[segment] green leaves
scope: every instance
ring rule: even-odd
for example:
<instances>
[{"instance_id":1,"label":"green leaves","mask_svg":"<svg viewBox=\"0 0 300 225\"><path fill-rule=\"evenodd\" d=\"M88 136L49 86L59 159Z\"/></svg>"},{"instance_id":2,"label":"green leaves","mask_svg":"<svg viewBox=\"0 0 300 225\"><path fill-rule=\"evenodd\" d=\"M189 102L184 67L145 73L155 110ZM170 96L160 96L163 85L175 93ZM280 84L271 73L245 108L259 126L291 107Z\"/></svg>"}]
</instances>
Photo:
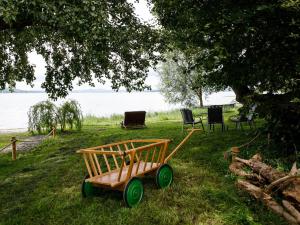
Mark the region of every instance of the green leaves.
<instances>
[{"instance_id":1,"label":"green leaves","mask_svg":"<svg viewBox=\"0 0 300 225\"><path fill-rule=\"evenodd\" d=\"M61 130L64 131L67 127L71 129L75 128L78 130L80 130L82 126L82 122L83 118L79 103L77 101L73 100L70 100L65 102L58 108L57 115L58 120L61 126Z\"/></svg>"},{"instance_id":2,"label":"green leaves","mask_svg":"<svg viewBox=\"0 0 300 225\"><path fill-rule=\"evenodd\" d=\"M57 120L57 109L55 105L49 101L42 101L30 107L28 114L28 120L29 118L28 126L28 130L31 132L37 131L38 133L47 132L51 131L53 127L56 127L58 121Z\"/></svg>"},{"instance_id":3,"label":"green leaves","mask_svg":"<svg viewBox=\"0 0 300 225\"><path fill-rule=\"evenodd\" d=\"M171 103L180 103L188 107L192 106L197 105L203 106L202 96L204 91L209 92L211 87L207 84L206 75L207 73L204 69L197 65L197 61L195 61L195 54L201 54L200 50L189 51L183 52L174 50L173 52L169 52L164 55L166 61L160 64L159 73L161 81L161 85L160 90L163 94L166 99Z\"/></svg>"},{"instance_id":4,"label":"green leaves","mask_svg":"<svg viewBox=\"0 0 300 225\"><path fill-rule=\"evenodd\" d=\"M152 65L157 63L159 56L153 53L159 51L162 46L159 42L160 38L159 32L153 28L142 23L134 16L133 6L125 1L121 4L114 1L95 1L89 0L77 2L71 1L48 1L30 0L5 3L1 2L0 7L7 9L13 8L16 13L8 13L10 17L15 15L15 19L4 20L4 17L0 16L0 86L3 90L6 86L14 86L16 81L26 80L30 84L34 79L34 72L27 58L27 53L34 51L42 55L46 62L46 78L42 86L53 99L66 96L73 87L72 81L76 78L82 83L93 84L93 77L102 82L108 79L112 79L113 88L117 90L123 86L128 90L142 90L148 87L144 85L148 68ZM22 51L23 57L22 63L15 63L15 56L20 56ZM18 79L10 74L18 73Z\"/></svg>"},{"instance_id":5,"label":"green leaves","mask_svg":"<svg viewBox=\"0 0 300 225\"><path fill-rule=\"evenodd\" d=\"M47 100L48 101L43 101L31 106L28 115L29 122L28 123L28 130L31 132L37 131L38 133L47 132L60 125L62 131L65 131L67 128L70 129L76 128L74 129L80 130L82 126L82 122L83 118L79 103L74 100L70 100L65 102L60 106L56 108L55 104Z\"/></svg>"},{"instance_id":6,"label":"green leaves","mask_svg":"<svg viewBox=\"0 0 300 225\"><path fill-rule=\"evenodd\" d=\"M170 43L175 47L184 50L197 48L208 49L209 54L204 57L200 54L199 57L203 62L205 69L212 72L208 78L211 85L227 85L232 87L237 86L247 86L251 89L256 89L262 92L275 92L287 88L291 88L289 80L294 79L300 76L298 68L300 60L299 52L300 18L300 9L295 6L299 5L299 1L262 1L258 2L254 1L206 1L202 2L188 1L154 1L154 9L162 26L167 30Z\"/></svg>"},{"instance_id":7,"label":"green leaves","mask_svg":"<svg viewBox=\"0 0 300 225\"><path fill-rule=\"evenodd\" d=\"M275 139L280 142L282 137L290 146L294 143L299 146L297 139L299 132L293 127L299 127L299 104L292 104L291 101L300 95L300 11L300 0L252 1L189 1L173 0L165 1L153 0L154 5L153 9L162 25L166 31L168 40L171 46L186 51L186 49L200 49L205 50L206 54L200 54L195 55L196 66L210 72L205 75L209 87L228 86L232 88L236 94L236 100L246 104L248 96L253 101L262 105L261 115L268 121L269 131L274 133Z\"/></svg>"}]
</instances>

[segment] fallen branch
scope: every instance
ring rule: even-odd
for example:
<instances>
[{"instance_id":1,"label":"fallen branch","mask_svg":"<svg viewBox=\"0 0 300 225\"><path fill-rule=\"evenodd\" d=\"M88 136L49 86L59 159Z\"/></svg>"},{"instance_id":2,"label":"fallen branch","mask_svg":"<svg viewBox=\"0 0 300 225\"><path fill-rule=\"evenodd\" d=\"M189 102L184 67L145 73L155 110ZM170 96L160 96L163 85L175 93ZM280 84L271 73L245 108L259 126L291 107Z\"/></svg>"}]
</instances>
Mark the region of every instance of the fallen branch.
<instances>
[{"instance_id":1,"label":"fallen branch","mask_svg":"<svg viewBox=\"0 0 300 225\"><path fill-rule=\"evenodd\" d=\"M297 167L295 161L289 173L281 172L262 162L262 158L259 154L255 154L251 159L244 159L237 157L238 151L237 151L233 158L233 162L230 164L229 168L232 173L243 178L237 180L237 187L246 191L257 199L261 200L266 206L279 215L283 216L290 224L296 224L300 225L300 171ZM284 198L282 202L278 202L271 197L276 194L279 198ZM250 168L253 172L245 171L246 167Z\"/></svg>"},{"instance_id":2,"label":"fallen branch","mask_svg":"<svg viewBox=\"0 0 300 225\"><path fill-rule=\"evenodd\" d=\"M243 169L245 165L243 163L239 162L234 162L229 166L229 170L236 175L239 176L245 177L246 179L259 182L260 183L265 183L265 179L261 176L253 173L248 173L243 170Z\"/></svg>"},{"instance_id":3,"label":"fallen branch","mask_svg":"<svg viewBox=\"0 0 300 225\"><path fill-rule=\"evenodd\" d=\"M279 204L269 195L265 193L264 193L262 189L254 185L249 182L244 180L238 179L237 181L237 185L239 188L244 190L251 194L251 195L257 199L262 201L266 206L279 215L284 217L289 223L295 225L299 225L300 223L298 223L297 219L289 212L288 212Z\"/></svg>"},{"instance_id":4,"label":"fallen branch","mask_svg":"<svg viewBox=\"0 0 300 225\"><path fill-rule=\"evenodd\" d=\"M289 202L285 200L283 200L282 203L283 205L287 210L296 220L300 225L300 214L298 210Z\"/></svg>"},{"instance_id":5,"label":"fallen branch","mask_svg":"<svg viewBox=\"0 0 300 225\"><path fill-rule=\"evenodd\" d=\"M268 193L270 193L274 187L281 185L282 183L286 183L286 182L300 177L299 175L288 175L286 176L281 178L273 182L265 188L265 192Z\"/></svg>"},{"instance_id":6,"label":"fallen branch","mask_svg":"<svg viewBox=\"0 0 300 225\"><path fill-rule=\"evenodd\" d=\"M241 162L250 167L256 173L261 175L265 178L266 178L268 182L272 183L272 182L277 180L287 175L285 174L287 173L280 172L268 165L262 162L261 163L261 158L259 154L255 154L251 159L247 160L236 157L235 160Z\"/></svg>"}]
</instances>

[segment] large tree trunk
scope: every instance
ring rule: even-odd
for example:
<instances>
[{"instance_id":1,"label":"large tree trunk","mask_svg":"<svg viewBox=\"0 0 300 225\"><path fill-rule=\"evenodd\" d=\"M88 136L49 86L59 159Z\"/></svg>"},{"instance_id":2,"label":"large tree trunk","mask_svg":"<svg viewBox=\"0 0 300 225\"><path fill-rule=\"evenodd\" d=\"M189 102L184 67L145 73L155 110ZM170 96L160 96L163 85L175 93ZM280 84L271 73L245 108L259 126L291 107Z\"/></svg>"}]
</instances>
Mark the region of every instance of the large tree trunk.
<instances>
[{"instance_id":1,"label":"large tree trunk","mask_svg":"<svg viewBox=\"0 0 300 225\"><path fill-rule=\"evenodd\" d=\"M200 87L196 89L195 92L199 100L200 106L201 109L203 106L203 96L202 98L203 92L202 87Z\"/></svg>"},{"instance_id":2,"label":"large tree trunk","mask_svg":"<svg viewBox=\"0 0 300 225\"><path fill-rule=\"evenodd\" d=\"M236 97L236 101L238 101L238 102L243 104L244 102L245 104L245 97L250 95L254 94L254 91L249 89L247 86L231 86L232 89L235 93Z\"/></svg>"}]
</instances>

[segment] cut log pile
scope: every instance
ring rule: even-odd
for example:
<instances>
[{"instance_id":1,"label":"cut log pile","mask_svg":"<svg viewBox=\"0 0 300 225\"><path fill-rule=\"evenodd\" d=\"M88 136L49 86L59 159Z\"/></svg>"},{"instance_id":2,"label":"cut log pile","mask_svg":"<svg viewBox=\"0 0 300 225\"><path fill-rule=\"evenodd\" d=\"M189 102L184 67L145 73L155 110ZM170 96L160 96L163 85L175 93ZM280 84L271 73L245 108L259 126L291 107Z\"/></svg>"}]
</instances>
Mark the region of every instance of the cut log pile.
<instances>
[{"instance_id":1,"label":"cut log pile","mask_svg":"<svg viewBox=\"0 0 300 225\"><path fill-rule=\"evenodd\" d=\"M290 172L289 173L281 172L262 162L262 157L258 154L254 155L252 158L247 160L237 157L238 152L238 148L232 148L232 162L229 167L230 171L239 177L237 180L237 187L247 192L252 196L260 201L273 211L283 217L291 224L295 224L300 225L300 169L297 169L296 163L294 163Z\"/></svg>"}]
</instances>

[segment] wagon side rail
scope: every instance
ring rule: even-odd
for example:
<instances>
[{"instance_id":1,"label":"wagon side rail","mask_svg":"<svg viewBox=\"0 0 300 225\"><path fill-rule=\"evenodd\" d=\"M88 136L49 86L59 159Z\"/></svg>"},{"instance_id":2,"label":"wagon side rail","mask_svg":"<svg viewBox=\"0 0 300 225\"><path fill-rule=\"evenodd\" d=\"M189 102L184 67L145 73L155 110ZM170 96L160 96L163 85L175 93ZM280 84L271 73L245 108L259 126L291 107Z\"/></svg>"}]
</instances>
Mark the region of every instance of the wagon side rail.
<instances>
[{"instance_id":1,"label":"wagon side rail","mask_svg":"<svg viewBox=\"0 0 300 225\"><path fill-rule=\"evenodd\" d=\"M83 149L85 150L78 150L77 153L81 153L83 156L84 161L90 178L97 176L102 175L107 172L111 172L111 171L113 167L112 162L110 162L109 158L112 157L114 162L113 162L115 167L118 168L119 166L117 159L121 154L120 152L115 151L95 150L87 149ZM104 162L105 163L100 163L99 159L102 155Z\"/></svg>"},{"instance_id":2,"label":"wagon side rail","mask_svg":"<svg viewBox=\"0 0 300 225\"><path fill-rule=\"evenodd\" d=\"M112 148L116 147L121 148L121 146L127 146L127 149L124 150L126 150L134 148L136 148L132 145L135 143L155 143L160 142L169 141L169 139L137 139L133 140L129 140L117 142L109 144L93 147L82 149L81 149L76 152L81 153L80 151L87 150L99 150L108 148ZM128 146L129 144L129 148Z\"/></svg>"},{"instance_id":3,"label":"wagon side rail","mask_svg":"<svg viewBox=\"0 0 300 225\"><path fill-rule=\"evenodd\" d=\"M151 169L164 162L164 160L169 140L165 139L155 139L151 140L131 140L112 145L105 145L92 148L78 150L77 153L82 153L84 160L90 179L94 177L99 177L103 176L108 173L114 173L118 172L117 182L122 182L128 180L131 176L135 176L147 172L147 170ZM139 147L135 147L135 143L140 143L138 142L143 142L148 144ZM126 162L127 157L129 160L129 166ZM102 158L104 160L98 160ZM150 142L157 141L154 143Z\"/></svg>"},{"instance_id":4,"label":"wagon side rail","mask_svg":"<svg viewBox=\"0 0 300 225\"><path fill-rule=\"evenodd\" d=\"M148 172L157 168L162 164L164 163L164 161L169 141L170 140L164 140L164 141L136 148L129 152L130 155L131 153L131 158L130 163L127 174L126 175L126 179L124 180L128 180L131 176L136 176L147 173ZM120 181L122 172L122 167L119 173L118 180L119 181Z\"/></svg>"}]
</instances>

